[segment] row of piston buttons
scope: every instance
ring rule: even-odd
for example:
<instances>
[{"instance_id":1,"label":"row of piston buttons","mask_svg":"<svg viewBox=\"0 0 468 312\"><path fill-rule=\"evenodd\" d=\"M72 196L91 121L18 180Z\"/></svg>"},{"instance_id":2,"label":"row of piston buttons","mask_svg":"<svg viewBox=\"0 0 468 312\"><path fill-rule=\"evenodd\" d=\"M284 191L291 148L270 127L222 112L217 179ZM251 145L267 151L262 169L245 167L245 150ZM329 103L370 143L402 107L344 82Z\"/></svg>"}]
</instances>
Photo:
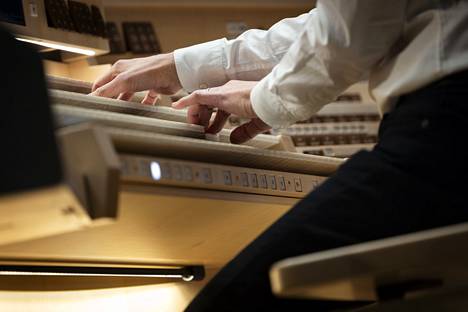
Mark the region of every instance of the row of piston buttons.
<instances>
[{"instance_id":1,"label":"row of piston buttons","mask_svg":"<svg viewBox=\"0 0 468 312\"><path fill-rule=\"evenodd\" d=\"M161 171L161 177L165 179L174 179L180 181L185 181L190 182L199 177L203 182L208 184L213 183L213 176L210 168L201 168L201 170L194 173L191 166L185 165L164 163L160 163ZM240 176L236 176L236 179L240 179L240 184L245 187L259 188L286 191L288 184L290 187L291 181L287 180L282 176L277 177L272 175L270 175L242 172ZM233 185L233 181L231 171L227 170L222 170L224 185ZM300 178L295 178L293 182L295 192L302 192L302 184ZM150 168L150 162L145 160L141 162L139 170L135 167L133 171L140 171L143 167Z\"/></svg>"},{"instance_id":2,"label":"row of piston buttons","mask_svg":"<svg viewBox=\"0 0 468 312\"><path fill-rule=\"evenodd\" d=\"M258 175L255 173L251 173L241 172L240 177L236 175L236 179L240 179L240 184L245 187L249 187L258 188L268 189L286 191L287 187L287 184L291 184L291 181L286 181L284 177L282 176L277 177L272 175L266 175L262 174ZM223 175L224 185L232 185L233 181L231 171L224 170ZM294 179L294 189L298 192L302 192L302 184L300 179Z\"/></svg>"}]
</instances>

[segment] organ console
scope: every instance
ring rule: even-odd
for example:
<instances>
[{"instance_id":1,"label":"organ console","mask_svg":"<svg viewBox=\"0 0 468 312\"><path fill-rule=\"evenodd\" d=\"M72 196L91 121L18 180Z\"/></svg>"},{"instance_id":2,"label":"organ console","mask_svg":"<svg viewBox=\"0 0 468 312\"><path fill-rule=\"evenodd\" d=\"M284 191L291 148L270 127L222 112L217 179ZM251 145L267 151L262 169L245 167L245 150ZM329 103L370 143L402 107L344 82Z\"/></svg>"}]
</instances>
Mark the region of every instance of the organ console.
<instances>
[{"instance_id":1,"label":"organ console","mask_svg":"<svg viewBox=\"0 0 468 312\"><path fill-rule=\"evenodd\" d=\"M181 307L189 301L210 277L267 227L289 209L294 203L323 182L343 161L339 159L291 152L291 145L286 136L261 135L244 145L228 144L230 130L225 129L216 137L206 137L202 127L185 123L185 112L162 106L153 106L87 95L89 84L49 76L49 91L52 110L57 126L56 133L67 178L66 189L70 195L73 209L62 211L66 217L74 216L73 228L66 231L53 231L37 236L32 232L6 244L0 243L0 266L14 268L18 271L60 273L90 275L99 271L104 275L127 276L134 272L149 276L174 276L196 281L190 295L181 302ZM27 197L22 197L18 205L24 210L31 204ZM50 223L50 228L59 227L54 223Z\"/></svg>"}]
</instances>

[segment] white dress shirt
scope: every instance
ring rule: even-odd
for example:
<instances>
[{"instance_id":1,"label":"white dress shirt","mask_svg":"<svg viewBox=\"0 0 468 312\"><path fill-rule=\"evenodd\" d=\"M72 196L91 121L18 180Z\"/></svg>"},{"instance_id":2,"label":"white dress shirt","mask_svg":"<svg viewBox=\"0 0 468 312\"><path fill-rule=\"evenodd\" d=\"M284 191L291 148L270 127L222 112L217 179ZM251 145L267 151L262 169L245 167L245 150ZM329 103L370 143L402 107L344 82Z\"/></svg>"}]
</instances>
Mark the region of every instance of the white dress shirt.
<instances>
[{"instance_id":1,"label":"white dress shirt","mask_svg":"<svg viewBox=\"0 0 468 312\"><path fill-rule=\"evenodd\" d=\"M233 40L220 39L178 50L174 53L178 76L184 89L189 92L202 88L219 86L230 80L261 80L251 93L251 99L254 110L261 119L272 127L284 127L298 121L307 119L324 105L332 101L352 84L368 76L370 93L380 105L383 112L389 111L399 96L422 87L449 74L468 68L468 1L460 0L319 0L315 9L296 18L285 19L272 26L269 30L249 30Z\"/></svg>"}]
</instances>

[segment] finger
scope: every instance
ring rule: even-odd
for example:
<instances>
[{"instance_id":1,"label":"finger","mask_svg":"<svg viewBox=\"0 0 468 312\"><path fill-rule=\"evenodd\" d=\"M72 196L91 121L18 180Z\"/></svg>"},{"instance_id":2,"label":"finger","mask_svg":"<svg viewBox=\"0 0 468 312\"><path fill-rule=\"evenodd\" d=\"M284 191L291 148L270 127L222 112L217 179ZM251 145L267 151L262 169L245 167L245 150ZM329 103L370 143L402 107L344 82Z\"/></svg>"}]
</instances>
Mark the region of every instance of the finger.
<instances>
[{"instance_id":1,"label":"finger","mask_svg":"<svg viewBox=\"0 0 468 312\"><path fill-rule=\"evenodd\" d=\"M191 124L199 124L200 120L200 115L199 117L200 110L200 106L198 105L191 105L193 106L189 106L187 110L187 122Z\"/></svg>"},{"instance_id":2,"label":"finger","mask_svg":"<svg viewBox=\"0 0 468 312\"><path fill-rule=\"evenodd\" d=\"M119 100L128 101L133 97L134 93L132 92L127 92L120 94L118 97Z\"/></svg>"},{"instance_id":3,"label":"finger","mask_svg":"<svg viewBox=\"0 0 468 312\"><path fill-rule=\"evenodd\" d=\"M195 93L193 93L189 95L184 97L173 103L172 102L172 107L176 109L181 109L195 105L198 105L198 101L196 101L194 94Z\"/></svg>"},{"instance_id":4,"label":"finger","mask_svg":"<svg viewBox=\"0 0 468 312\"><path fill-rule=\"evenodd\" d=\"M149 90L146 95L144 99L143 99L141 103L144 104L151 105L155 105L158 99L159 99L159 95L156 91L152 90Z\"/></svg>"},{"instance_id":5,"label":"finger","mask_svg":"<svg viewBox=\"0 0 468 312\"><path fill-rule=\"evenodd\" d=\"M118 76L117 77L105 85L98 88L93 92L92 91L91 95L111 98L115 98L121 94L121 93L125 93L130 92L129 88L127 86L128 84L124 82L125 81Z\"/></svg>"},{"instance_id":6,"label":"finger","mask_svg":"<svg viewBox=\"0 0 468 312\"><path fill-rule=\"evenodd\" d=\"M256 118L238 127L231 132L230 139L231 143L236 144L240 144L245 142L253 138L257 135L271 128L266 124L258 118Z\"/></svg>"},{"instance_id":7,"label":"finger","mask_svg":"<svg viewBox=\"0 0 468 312\"><path fill-rule=\"evenodd\" d=\"M208 128L205 133L215 134L221 131L228 119L230 115L230 114L225 111L222 110L218 110L216 114L215 118L213 122Z\"/></svg>"},{"instance_id":8,"label":"finger","mask_svg":"<svg viewBox=\"0 0 468 312\"><path fill-rule=\"evenodd\" d=\"M99 88L108 83L115 78L115 76L112 71L109 71L107 72L96 80L93 84L91 90L91 92L94 92Z\"/></svg>"},{"instance_id":9,"label":"finger","mask_svg":"<svg viewBox=\"0 0 468 312\"><path fill-rule=\"evenodd\" d=\"M172 104L172 108L179 109L185 108L189 106L199 104L208 106L213 107L218 107L222 104L221 101L221 94L216 90L219 88L210 88L212 89L198 90L189 95Z\"/></svg>"},{"instance_id":10,"label":"finger","mask_svg":"<svg viewBox=\"0 0 468 312\"><path fill-rule=\"evenodd\" d=\"M204 105L200 105L199 120L199 125L203 126L205 129L206 130L208 128L211 117L213 112L212 108L210 108Z\"/></svg>"}]
</instances>

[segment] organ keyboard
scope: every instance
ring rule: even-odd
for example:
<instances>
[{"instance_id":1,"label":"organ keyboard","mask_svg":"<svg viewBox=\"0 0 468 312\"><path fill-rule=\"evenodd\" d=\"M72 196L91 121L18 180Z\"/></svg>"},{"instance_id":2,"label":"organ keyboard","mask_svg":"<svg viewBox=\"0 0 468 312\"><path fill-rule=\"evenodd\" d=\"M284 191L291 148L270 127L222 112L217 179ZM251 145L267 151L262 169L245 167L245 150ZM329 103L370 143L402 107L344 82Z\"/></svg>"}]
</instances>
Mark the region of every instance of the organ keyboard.
<instances>
[{"instance_id":1,"label":"organ keyboard","mask_svg":"<svg viewBox=\"0 0 468 312\"><path fill-rule=\"evenodd\" d=\"M135 181L154 186L163 185L188 189L205 189L227 192L273 196L279 198L301 198L316 187L343 162L337 159L287 152L291 145L285 136L260 135L244 145L229 145L230 130L224 129L215 139L205 135L203 127L185 123L185 111L175 110L169 107L155 106L88 95L91 89L91 84L64 78L48 77L53 110L60 126L68 126L85 122L93 122L100 127L85 126L72 126L60 131L66 168L70 174L71 182L82 202L86 202L92 217L115 217L117 213L116 203L118 185ZM87 183L100 190L93 196L83 183L84 170L93 168L94 174L87 173ZM159 179L154 179L151 166L159 166ZM209 182L203 175L209 175ZM82 150L93 151L86 153Z\"/></svg>"},{"instance_id":2,"label":"organ keyboard","mask_svg":"<svg viewBox=\"0 0 468 312\"><path fill-rule=\"evenodd\" d=\"M230 130L224 129L217 135L209 135L204 133L204 127L186 124L186 110L177 110L164 106L145 105L138 102L132 102L86 95L92 89L89 83L63 78L49 77L50 95L53 104L53 108L60 121L64 122L92 120L102 124L121 127L170 134L200 138L229 143ZM274 136L261 134L244 144L255 147L291 151L296 151L289 137L280 135ZM143 98L137 96L136 101ZM148 117L146 119L136 117Z\"/></svg>"}]
</instances>

